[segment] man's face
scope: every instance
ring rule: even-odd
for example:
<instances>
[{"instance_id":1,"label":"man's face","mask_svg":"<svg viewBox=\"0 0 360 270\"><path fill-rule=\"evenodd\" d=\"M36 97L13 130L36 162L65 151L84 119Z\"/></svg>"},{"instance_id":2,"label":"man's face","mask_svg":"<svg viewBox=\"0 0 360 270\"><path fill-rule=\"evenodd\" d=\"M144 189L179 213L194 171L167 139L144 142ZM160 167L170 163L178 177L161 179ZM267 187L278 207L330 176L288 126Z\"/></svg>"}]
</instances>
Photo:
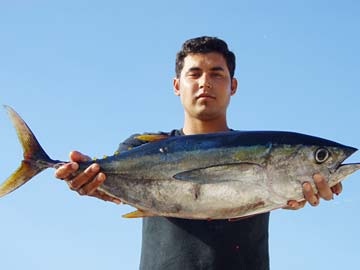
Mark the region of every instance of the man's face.
<instances>
[{"instance_id":1,"label":"man's face","mask_svg":"<svg viewBox=\"0 0 360 270\"><path fill-rule=\"evenodd\" d=\"M213 120L222 117L226 118L226 112L231 96L236 93L237 82L235 78L231 79L229 71L224 57L220 54L215 52L205 54L201 53L191 54L185 57L184 61L184 65L179 78L174 78L174 90L176 95L180 96L183 107L188 117L195 118L201 120Z\"/></svg>"}]
</instances>

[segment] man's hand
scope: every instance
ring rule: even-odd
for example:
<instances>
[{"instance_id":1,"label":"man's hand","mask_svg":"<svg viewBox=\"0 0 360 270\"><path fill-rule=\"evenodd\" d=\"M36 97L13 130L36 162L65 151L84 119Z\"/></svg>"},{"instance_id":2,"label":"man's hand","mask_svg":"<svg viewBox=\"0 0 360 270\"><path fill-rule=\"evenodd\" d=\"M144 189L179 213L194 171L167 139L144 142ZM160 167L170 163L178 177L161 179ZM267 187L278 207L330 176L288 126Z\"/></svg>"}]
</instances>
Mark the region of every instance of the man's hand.
<instances>
[{"instance_id":1,"label":"man's hand","mask_svg":"<svg viewBox=\"0 0 360 270\"><path fill-rule=\"evenodd\" d=\"M303 185L304 200L299 202L293 200L289 201L287 206L282 209L298 210L304 207L307 201L313 206L318 206L320 202L320 198L327 200L333 200L333 194L339 195L342 191L342 186L341 182L330 188L324 176L318 173L313 176L314 182L318 190L318 193L315 193L310 183L306 181Z\"/></svg>"},{"instance_id":2,"label":"man's hand","mask_svg":"<svg viewBox=\"0 0 360 270\"><path fill-rule=\"evenodd\" d=\"M106 175L100 171L99 165L95 163L90 166L82 172L75 177L71 176L80 168L77 162L84 162L90 160L90 157L86 156L81 153L76 151L72 151L69 156L71 161L57 169L55 173L55 177L59 179L65 180L71 189L77 192L81 195L86 195L96 197L103 200L113 202L117 204L122 202L118 199L110 196L102 192L97 189L106 179Z\"/></svg>"}]
</instances>

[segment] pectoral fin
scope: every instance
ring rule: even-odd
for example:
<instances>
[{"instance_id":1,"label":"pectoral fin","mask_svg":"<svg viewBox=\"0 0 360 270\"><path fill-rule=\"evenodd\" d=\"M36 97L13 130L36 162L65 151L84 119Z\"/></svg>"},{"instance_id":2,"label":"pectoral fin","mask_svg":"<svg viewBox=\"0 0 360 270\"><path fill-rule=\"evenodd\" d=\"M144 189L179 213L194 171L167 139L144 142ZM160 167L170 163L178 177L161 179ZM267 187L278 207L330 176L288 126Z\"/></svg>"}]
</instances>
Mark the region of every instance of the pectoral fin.
<instances>
[{"instance_id":1,"label":"pectoral fin","mask_svg":"<svg viewBox=\"0 0 360 270\"><path fill-rule=\"evenodd\" d=\"M261 165L254 163L249 163L241 162L243 163L226 164L206 167L204 168L199 168L187 171L182 172L175 175L174 174L174 178L178 180L188 181L205 184L208 183L214 183L232 181L239 181L240 175L243 180L250 179L254 177L254 175L259 175L264 173L263 167Z\"/></svg>"},{"instance_id":2,"label":"pectoral fin","mask_svg":"<svg viewBox=\"0 0 360 270\"><path fill-rule=\"evenodd\" d=\"M155 216L154 214L140 210L139 210L123 215L124 218L137 218L148 217Z\"/></svg>"}]
</instances>

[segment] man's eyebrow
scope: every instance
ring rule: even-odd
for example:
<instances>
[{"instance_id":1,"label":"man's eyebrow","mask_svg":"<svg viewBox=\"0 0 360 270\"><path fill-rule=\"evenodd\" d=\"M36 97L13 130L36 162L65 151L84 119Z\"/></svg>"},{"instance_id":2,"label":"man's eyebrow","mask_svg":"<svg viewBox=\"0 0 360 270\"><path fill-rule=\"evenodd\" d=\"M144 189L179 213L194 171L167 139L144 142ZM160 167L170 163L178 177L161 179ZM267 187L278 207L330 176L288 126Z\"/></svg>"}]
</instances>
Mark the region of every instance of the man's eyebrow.
<instances>
[{"instance_id":1,"label":"man's eyebrow","mask_svg":"<svg viewBox=\"0 0 360 270\"><path fill-rule=\"evenodd\" d=\"M202 70L198 67L192 67L188 69L187 72L198 71Z\"/></svg>"},{"instance_id":2,"label":"man's eyebrow","mask_svg":"<svg viewBox=\"0 0 360 270\"><path fill-rule=\"evenodd\" d=\"M224 71L224 68L220 66L216 66L209 69L212 71ZM197 67L192 67L188 69L187 72L197 71L201 71L201 68Z\"/></svg>"},{"instance_id":3,"label":"man's eyebrow","mask_svg":"<svg viewBox=\"0 0 360 270\"><path fill-rule=\"evenodd\" d=\"M224 71L224 68L220 66L216 66L214 67L213 67L209 70L214 71Z\"/></svg>"}]
</instances>

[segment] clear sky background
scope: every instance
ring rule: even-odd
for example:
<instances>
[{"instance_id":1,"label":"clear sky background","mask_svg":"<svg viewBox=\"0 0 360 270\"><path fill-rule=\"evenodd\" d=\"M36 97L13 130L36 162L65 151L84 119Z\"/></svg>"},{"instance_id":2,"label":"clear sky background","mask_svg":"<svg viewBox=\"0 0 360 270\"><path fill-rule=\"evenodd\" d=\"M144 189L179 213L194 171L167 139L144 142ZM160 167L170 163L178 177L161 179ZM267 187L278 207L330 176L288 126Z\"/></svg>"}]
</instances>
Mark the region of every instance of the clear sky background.
<instances>
[{"instance_id":1,"label":"clear sky background","mask_svg":"<svg viewBox=\"0 0 360 270\"><path fill-rule=\"evenodd\" d=\"M25 119L46 151L52 158L67 160L69 151L76 149L93 156L102 157L113 153L121 141L136 132L167 130L182 127L183 113L178 97L174 96L172 89L175 55L184 40L203 35L217 36L226 40L237 56L236 76L239 81L238 92L232 99L229 111L229 124L233 129L254 130L291 130L323 137L360 148L359 106L360 98L360 29L360 3L354 0L332 1L225 1L31 1L0 1L0 103L13 106ZM0 200L0 253L1 269L57 270L68 269L138 269L141 245L141 219L122 219L121 215L133 210L128 206L119 206L86 197L81 197L68 189L66 184L53 177L54 170L47 170L17 191ZM317 208L308 206L298 211L277 210L271 214L270 233L270 252L272 269L352 269L358 265L360 233L359 203L360 177L358 172L346 180L343 193L330 202L323 201ZM18 166L22 157L22 150L4 109L0 116L0 181L5 180ZM360 154L355 154L349 161L360 161Z\"/></svg>"}]
</instances>

